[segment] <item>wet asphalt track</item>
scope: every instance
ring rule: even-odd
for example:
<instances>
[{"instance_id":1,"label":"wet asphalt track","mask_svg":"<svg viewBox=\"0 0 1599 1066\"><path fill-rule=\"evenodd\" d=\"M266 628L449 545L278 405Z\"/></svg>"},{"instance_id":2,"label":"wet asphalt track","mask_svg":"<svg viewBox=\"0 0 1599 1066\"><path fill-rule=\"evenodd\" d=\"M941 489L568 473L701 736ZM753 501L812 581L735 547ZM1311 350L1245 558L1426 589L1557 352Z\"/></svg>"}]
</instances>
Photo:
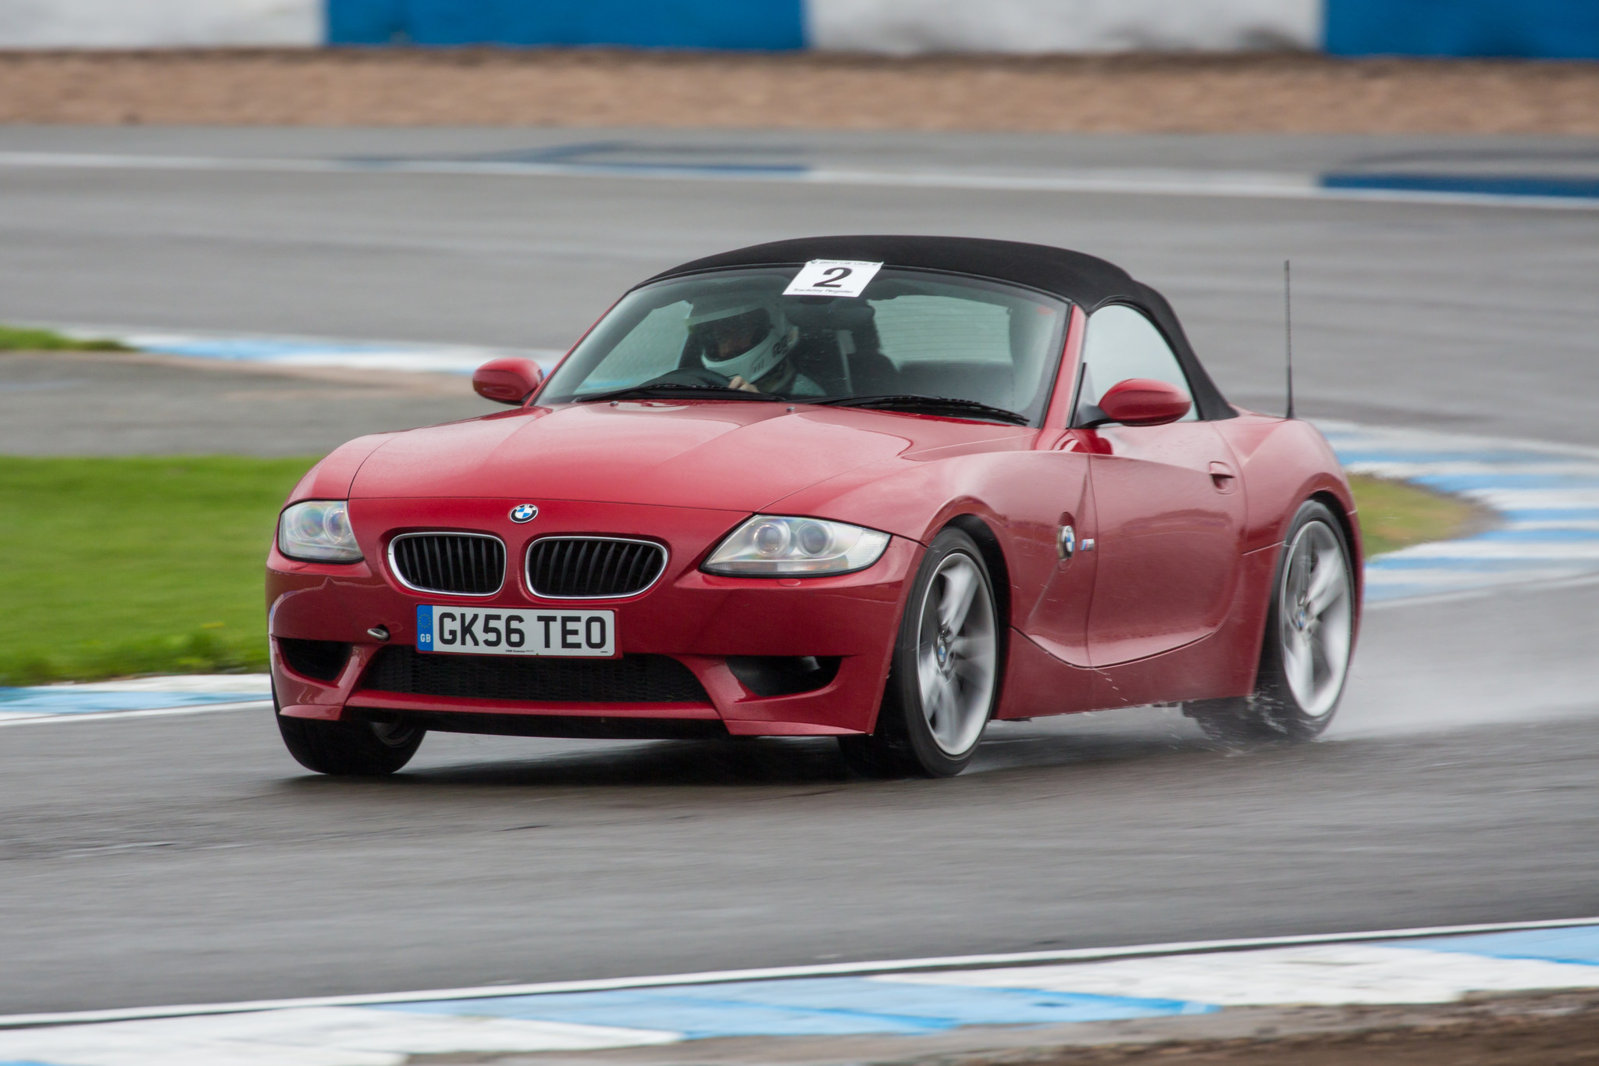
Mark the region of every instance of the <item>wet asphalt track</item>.
<instances>
[{"instance_id":1,"label":"wet asphalt track","mask_svg":"<svg viewBox=\"0 0 1599 1066\"><path fill-rule=\"evenodd\" d=\"M1299 749L1230 753L1210 748L1172 711L1148 710L997 727L968 775L945 783L847 780L826 743L606 744L434 736L400 778L355 784L301 775L260 713L0 729L0 1012L420 988L855 959L1573 916L1599 912L1595 825L1599 802L1599 586L1384 608L1370 614L1351 692L1327 741ZM1599 211L698 181L0 165L0 318L561 347L625 285L665 265L722 247L796 233L859 230L970 233L1068 244L1109 256L1168 292L1223 387L1240 403L1278 403L1281 258L1294 257L1301 412L1599 446L1594 351L1599 322ZM561 144L612 160L812 163L1040 174L1071 167L1297 170L1406 167L1455 172L1599 173L1599 144L1564 142L638 134L567 131L208 131L0 130L0 150L262 157L542 157ZM0 453L203 451L306 454L363 431L481 411L462 383L389 383L74 358L0 357Z\"/></svg>"}]
</instances>

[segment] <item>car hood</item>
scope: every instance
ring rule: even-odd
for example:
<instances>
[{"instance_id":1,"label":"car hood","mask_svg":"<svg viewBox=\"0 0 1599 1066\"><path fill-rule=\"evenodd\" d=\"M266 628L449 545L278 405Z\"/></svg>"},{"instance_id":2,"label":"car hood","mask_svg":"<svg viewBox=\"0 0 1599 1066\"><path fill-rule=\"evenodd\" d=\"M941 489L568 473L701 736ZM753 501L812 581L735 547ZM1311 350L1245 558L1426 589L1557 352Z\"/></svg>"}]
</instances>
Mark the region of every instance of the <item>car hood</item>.
<instances>
[{"instance_id":1,"label":"car hood","mask_svg":"<svg viewBox=\"0 0 1599 1066\"><path fill-rule=\"evenodd\" d=\"M690 402L676 401L585 404L521 410L396 434L379 446L355 474L351 498L447 497L608 502L695 507L750 512L845 471L897 459L913 462L924 456L1010 445L1035 432L1017 427L871 411L762 402Z\"/></svg>"}]
</instances>

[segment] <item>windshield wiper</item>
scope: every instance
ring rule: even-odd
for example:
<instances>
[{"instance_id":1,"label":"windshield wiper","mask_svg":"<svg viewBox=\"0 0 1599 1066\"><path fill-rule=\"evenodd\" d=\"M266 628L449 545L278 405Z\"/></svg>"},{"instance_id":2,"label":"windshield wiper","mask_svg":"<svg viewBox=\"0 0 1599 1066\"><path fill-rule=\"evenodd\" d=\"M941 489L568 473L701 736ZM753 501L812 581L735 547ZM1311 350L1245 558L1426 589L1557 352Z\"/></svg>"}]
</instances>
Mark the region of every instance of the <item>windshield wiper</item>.
<instances>
[{"instance_id":1,"label":"windshield wiper","mask_svg":"<svg viewBox=\"0 0 1599 1066\"><path fill-rule=\"evenodd\" d=\"M597 394L573 396L573 402L590 402L629 399L657 398L661 396L689 398L711 398L774 402L784 400L780 395L756 392L724 386L667 382L658 382L635 385Z\"/></svg>"},{"instance_id":2,"label":"windshield wiper","mask_svg":"<svg viewBox=\"0 0 1599 1066\"><path fill-rule=\"evenodd\" d=\"M1013 411L979 401L954 397L936 397L912 394L886 394L845 397L813 401L821 405L874 408L929 413L952 413L956 415L975 415L1016 425L1028 425L1029 417Z\"/></svg>"}]
</instances>

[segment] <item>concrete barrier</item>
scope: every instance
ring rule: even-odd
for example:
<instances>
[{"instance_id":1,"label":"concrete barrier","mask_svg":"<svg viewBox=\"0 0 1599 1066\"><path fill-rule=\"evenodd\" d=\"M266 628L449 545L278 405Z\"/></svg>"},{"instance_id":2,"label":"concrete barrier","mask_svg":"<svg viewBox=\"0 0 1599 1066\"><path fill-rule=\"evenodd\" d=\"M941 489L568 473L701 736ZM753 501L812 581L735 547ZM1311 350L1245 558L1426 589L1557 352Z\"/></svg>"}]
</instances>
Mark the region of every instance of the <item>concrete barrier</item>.
<instances>
[{"instance_id":1,"label":"concrete barrier","mask_svg":"<svg viewBox=\"0 0 1599 1066\"><path fill-rule=\"evenodd\" d=\"M542 46L608 45L629 47L766 51L810 49L901 55L946 52L1039 53L1306 50L1345 55L1497 56L1599 59L1599 0L982 0L600 0L0 0L0 48L54 48L398 44Z\"/></svg>"},{"instance_id":2,"label":"concrete barrier","mask_svg":"<svg viewBox=\"0 0 1599 1066\"><path fill-rule=\"evenodd\" d=\"M809 43L815 48L899 54L934 52L1089 53L1136 51L1214 51L1314 49L1320 45L1323 0L994 0L934 4L921 0L807 0L806 20Z\"/></svg>"},{"instance_id":3,"label":"concrete barrier","mask_svg":"<svg viewBox=\"0 0 1599 1066\"><path fill-rule=\"evenodd\" d=\"M312 46L325 42L324 0L0 0L0 48L126 48L207 46Z\"/></svg>"}]
</instances>

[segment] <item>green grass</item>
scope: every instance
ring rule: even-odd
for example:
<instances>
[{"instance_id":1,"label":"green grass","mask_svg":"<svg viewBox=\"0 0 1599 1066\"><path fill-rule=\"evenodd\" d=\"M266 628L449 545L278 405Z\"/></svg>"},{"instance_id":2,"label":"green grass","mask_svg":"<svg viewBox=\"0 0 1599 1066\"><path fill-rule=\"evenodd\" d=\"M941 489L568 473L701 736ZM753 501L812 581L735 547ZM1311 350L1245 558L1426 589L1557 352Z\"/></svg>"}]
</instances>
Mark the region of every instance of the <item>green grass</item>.
<instances>
[{"instance_id":1,"label":"green grass","mask_svg":"<svg viewBox=\"0 0 1599 1066\"><path fill-rule=\"evenodd\" d=\"M1449 539L1482 526L1484 513L1466 501L1401 482L1357 475L1350 478L1356 502L1367 557L1395 550L1412 544Z\"/></svg>"},{"instance_id":2,"label":"green grass","mask_svg":"<svg viewBox=\"0 0 1599 1066\"><path fill-rule=\"evenodd\" d=\"M221 457L57 459L0 457L0 644L0 686L166 672L259 671L267 666L262 576L278 510L285 495L314 460Z\"/></svg>"},{"instance_id":3,"label":"green grass","mask_svg":"<svg viewBox=\"0 0 1599 1066\"><path fill-rule=\"evenodd\" d=\"M266 662L263 569L278 507L312 460L226 457L51 459L0 457L0 670L0 686L138 674L265 670ZM1476 511L1456 500L1396 482L1357 477L1353 482L1369 555L1414 542L1450 537L1476 520Z\"/></svg>"},{"instance_id":4,"label":"green grass","mask_svg":"<svg viewBox=\"0 0 1599 1066\"><path fill-rule=\"evenodd\" d=\"M0 351L122 351L129 350L126 346L115 341L104 339L79 339L68 337L51 330L16 327L0 324Z\"/></svg>"}]
</instances>

